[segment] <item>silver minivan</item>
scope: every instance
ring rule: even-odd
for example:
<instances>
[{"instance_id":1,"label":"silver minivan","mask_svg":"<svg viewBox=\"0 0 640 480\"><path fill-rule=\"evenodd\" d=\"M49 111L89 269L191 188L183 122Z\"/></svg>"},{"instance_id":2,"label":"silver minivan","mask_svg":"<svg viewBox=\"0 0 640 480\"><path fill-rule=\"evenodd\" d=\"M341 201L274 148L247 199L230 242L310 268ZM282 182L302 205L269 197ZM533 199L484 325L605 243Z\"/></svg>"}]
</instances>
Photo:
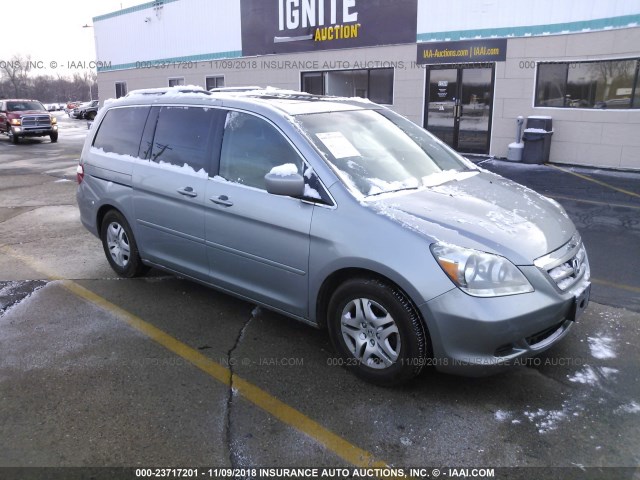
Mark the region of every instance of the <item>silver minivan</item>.
<instances>
[{"instance_id":1,"label":"silver minivan","mask_svg":"<svg viewBox=\"0 0 640 480\"><path fill-rule=\"evenodd\" d=\"M389 109L363 100L317 96L273 89L213 93L188 87L135 91L101 109L86 140L79 165L77 198L83 224L101 240L109 264L122 277L142 276L150 266L175 273L327 330L337 353L336 362L371 382L386 386L406 382L430 364L442 371L471 375L484 374L542 352L564 336L587 306L590 288L588 258L579 234L559 203L475 166L429 133Z\"/></svg>"}]
</instances>

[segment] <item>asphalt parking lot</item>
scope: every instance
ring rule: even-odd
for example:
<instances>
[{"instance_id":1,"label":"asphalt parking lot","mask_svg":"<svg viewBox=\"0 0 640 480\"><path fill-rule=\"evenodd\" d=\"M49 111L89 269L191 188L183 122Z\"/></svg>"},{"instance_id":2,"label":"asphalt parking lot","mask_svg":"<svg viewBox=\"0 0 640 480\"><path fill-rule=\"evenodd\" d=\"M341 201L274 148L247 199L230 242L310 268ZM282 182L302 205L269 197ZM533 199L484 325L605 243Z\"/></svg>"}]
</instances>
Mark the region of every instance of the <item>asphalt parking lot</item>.
<instances>
[{"instance_id":1,"label":"asphalt parking lot","mask_svg":"<svg viewBox=\"0 0 640 480\"><path fill-rule=\"evenodd\" d=\"M424 468L417 477L457 476L460 468L496 468L495 478L637 478L640 453L640 175L561 166L528 166L486 159L481 166L525 184L561 202L582 233L590 256L593 284L591 304L570 335L548 352L524 365L488 378L472 379L443 375L428 369L412 385L385 390L362 382L335 365L326 333L196 284L156 271L143 279L119 280L108 266L99 241L82 228L75 202L75 168L87 124L60 115L60 138L57 145L38 139L15 145L0 137L0 478L16 478L8 467L172 467L251 468L255 467ZM45 471L43 478L63 478L58 471ZM136 478L131 471L119 478Z\"/></svg>"}]
</instances>

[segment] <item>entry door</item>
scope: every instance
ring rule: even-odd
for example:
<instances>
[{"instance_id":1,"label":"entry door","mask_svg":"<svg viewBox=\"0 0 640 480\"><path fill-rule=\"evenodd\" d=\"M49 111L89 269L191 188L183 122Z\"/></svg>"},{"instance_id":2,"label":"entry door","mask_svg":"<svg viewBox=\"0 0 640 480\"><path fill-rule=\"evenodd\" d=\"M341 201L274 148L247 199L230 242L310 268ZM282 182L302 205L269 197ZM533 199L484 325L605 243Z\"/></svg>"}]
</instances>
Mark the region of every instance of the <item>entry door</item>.
<instances>
[{"instance_id":1,"label":"entry door","mask_svg":"<svg viewBox=\"0 0 640 480\"><path fill-rule=\"evenodd\" d=\"M485 154L489 154L491 117L492 113L494 65L479 64L456 68L428 67L427 72L425 116L424 127L459 152Z\"/></svg>"},{"instance_id":2,"label":"entry door","mask_svg":"<svg viewBox=\"0 0 640 480\"><path fill-rule=\"evenodd\" d=\"M205 242L204 213L208 174L211 170L212 138L219 122L224 120L221 111L201 107L166 106L153 108L149 124L156 125L152 143L144 141L151 150L148 162L135 162L133 171L134 193L134 204L140 244L144 249L145 258L201 280L208 280L209 274Z\"/></svg>"},{"instance_id":3,"label":"entry door","mask_svg":"<svg viewBox=\"0 0 640 480\"><path fill-rule=\"evenodd\" d=\"M303 161L281 132L263 118L240 112L228 112L221 146L218 176L208 181L205 205L205 235L212 280L218 285L253 299L305 318L308 314L308 272L310 241L309 233L314 205L293 198L273 195L266 191L264 176L274 167L284 164L294 164L303 173Z\"/></svg>"}]
</instances>

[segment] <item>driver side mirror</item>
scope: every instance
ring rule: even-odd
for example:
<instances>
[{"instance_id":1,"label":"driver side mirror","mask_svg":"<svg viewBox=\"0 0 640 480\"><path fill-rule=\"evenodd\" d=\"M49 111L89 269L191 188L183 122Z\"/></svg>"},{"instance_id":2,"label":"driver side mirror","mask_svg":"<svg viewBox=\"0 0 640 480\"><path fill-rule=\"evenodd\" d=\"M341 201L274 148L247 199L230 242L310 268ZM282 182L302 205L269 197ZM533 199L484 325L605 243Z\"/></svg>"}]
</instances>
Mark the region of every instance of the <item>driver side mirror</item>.
<instances>
[{"instance_id":1,"label":"driver side mirror","mask_svg":"<svg viewBox=\"0 0 640 480\"><path fill-rule=\"evenodd\" d=\"M265 181L267 192L275 195L288 196L296 198L300 198L304 195L305 185L304 178L298 173L292 173L285 175L277 173L269 173L265 175Z\"/></svg>"}]
</instances>

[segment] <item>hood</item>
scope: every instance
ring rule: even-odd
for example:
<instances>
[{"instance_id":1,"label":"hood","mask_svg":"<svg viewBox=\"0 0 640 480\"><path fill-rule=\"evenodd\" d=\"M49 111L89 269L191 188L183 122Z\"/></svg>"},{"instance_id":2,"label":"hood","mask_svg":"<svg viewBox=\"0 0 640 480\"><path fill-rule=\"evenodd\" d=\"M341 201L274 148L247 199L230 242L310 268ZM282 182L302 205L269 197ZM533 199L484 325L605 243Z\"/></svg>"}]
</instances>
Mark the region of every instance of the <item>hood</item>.
<instances>
[{"instance_id":1,"label":"hood","mask_svg":"<svg viewBox=\"0 0 640 480\"><path fill-rule=\"evenodd\" d=\"M14 111L7 113L10 115L18 116L31 115L37 114L38 115L49 115L49 112L45 110L21 110L19 111Z\"/></svg>"},{"instance_id":2,"label":"hood","mask_svg":"<svg viewBox=\"0 0 640 480\"><path fill-rule=\"evenodd\" d=\"M425 236L434 242L439 241L501 255L518 265L532 265L533 260L558 248L567 242L576 230L572 222L559 204L523 186L492 173L481 171L474 175L464 174L461 180L451 180L443 184L414 191L391 194L379 199L369 199L365 203L378 212Z\"/></svg>"}]
</instances>

